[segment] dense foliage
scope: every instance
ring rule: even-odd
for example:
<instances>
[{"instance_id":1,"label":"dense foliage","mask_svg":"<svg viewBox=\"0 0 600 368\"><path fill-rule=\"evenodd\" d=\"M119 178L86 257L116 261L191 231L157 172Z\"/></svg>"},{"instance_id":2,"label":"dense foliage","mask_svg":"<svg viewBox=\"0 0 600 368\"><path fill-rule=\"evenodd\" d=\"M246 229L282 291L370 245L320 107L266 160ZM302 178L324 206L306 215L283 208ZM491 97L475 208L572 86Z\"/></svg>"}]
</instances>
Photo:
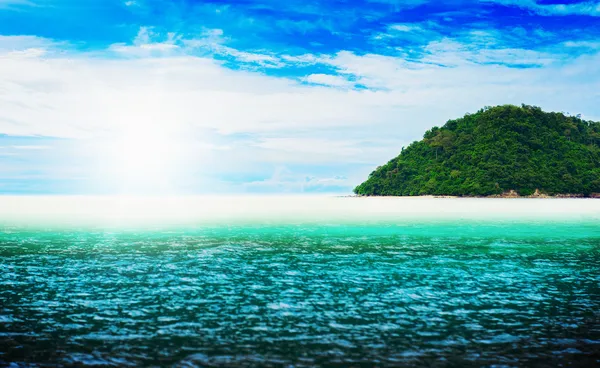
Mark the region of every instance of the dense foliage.
<instances>
[{"instance_id":1,"label":"dense foliage","mask_svg":"<svg viewBox=\"0 0 600 368\"><path fill-rule=\"evenodd\" d=\"M585 196L600 192L600 123L558 113L547 113L537 107L505 105L485 108L474 114L468 114L462 118L448 121L442 128L435 127L425 133L423 140L413 143L398 156L371 173L368 179L353 190L360 195L388 195L392 196L435 195L484 196L499 194L512 190L522 195L531 195L537 189L549 195L564 194L580 194Z\"/></svg>"}]
</instances>

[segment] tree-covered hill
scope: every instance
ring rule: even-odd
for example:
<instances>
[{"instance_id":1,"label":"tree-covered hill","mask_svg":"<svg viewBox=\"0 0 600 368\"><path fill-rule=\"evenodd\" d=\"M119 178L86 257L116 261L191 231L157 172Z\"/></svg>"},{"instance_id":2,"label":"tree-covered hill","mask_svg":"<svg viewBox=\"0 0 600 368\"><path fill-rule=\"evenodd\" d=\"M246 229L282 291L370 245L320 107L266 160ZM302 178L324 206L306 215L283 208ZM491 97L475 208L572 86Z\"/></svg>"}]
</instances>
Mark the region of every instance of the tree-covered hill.
<instances>
[{"instance_id":1,"label":"tree-covered hill","mask_svg":"<svg viewBox=\"0 0 600 368\"><path fill-rule=\"evenodd\" d=\"M377 168L366 181L355 188L355 193L361 195L378 195L401 196L428 195L482 196L496 195L513 190L524 196L533 194L536 189L549 195L568 194L578 194L586 196L600 192L600 123L558 113L543 112L539 107L506 105L485 108L474 114L468 114L462 118L448 121L442 128L435 127L425 133L423 141L414 142L388 163Z\"/></svg>"}]
</instances>

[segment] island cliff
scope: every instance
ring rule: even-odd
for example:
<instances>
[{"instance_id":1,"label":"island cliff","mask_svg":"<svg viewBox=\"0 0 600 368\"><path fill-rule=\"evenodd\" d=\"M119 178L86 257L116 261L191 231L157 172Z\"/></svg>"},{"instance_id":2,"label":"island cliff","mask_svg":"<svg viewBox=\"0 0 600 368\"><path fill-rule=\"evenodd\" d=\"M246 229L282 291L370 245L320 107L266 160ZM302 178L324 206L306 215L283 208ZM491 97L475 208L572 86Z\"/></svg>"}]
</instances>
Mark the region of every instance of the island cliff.
<instances>
[{"instance_id":1,"label":"island cliff","mask_svg":"<svg viewBox=\"0 0 600 368\"><path fill-rule=\"evenodd\" d=\"M435 127L425 133L424 138L404 148L398 156L372 172L367 180L355 188L354 192L359 195L380 196L448 195L455 196L501 196L505 193L518 196L597 196L600 191L600 123L582 120L579 116L569 116L562 113L544 112L538 107L505 105L485 108L474 114L467 114L462 118L448 121L442 128Z\"/></svg>"}]
</instances>

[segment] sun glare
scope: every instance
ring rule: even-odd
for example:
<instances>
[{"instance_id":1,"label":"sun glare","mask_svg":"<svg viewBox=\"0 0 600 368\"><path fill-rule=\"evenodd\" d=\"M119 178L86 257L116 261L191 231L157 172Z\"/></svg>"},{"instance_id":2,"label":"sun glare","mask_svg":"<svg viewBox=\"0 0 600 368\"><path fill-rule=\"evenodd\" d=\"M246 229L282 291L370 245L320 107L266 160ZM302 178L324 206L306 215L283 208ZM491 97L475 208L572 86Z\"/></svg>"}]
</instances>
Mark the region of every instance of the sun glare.
<instances>
[{"instance_id":1,"label":"sun glare","mask_svg":"<svg viewBox=\"0 0 600 368\"><path fill-rule=\"evenodd\" d=\"M121 191L130 192L158 191L163 192L170 189L180 162L180 156L181 143L167 132L156 129L146 129L138 131L121 133L113 142L111 151L112 161L111 167Z\"/></svg>"}]
</instances>

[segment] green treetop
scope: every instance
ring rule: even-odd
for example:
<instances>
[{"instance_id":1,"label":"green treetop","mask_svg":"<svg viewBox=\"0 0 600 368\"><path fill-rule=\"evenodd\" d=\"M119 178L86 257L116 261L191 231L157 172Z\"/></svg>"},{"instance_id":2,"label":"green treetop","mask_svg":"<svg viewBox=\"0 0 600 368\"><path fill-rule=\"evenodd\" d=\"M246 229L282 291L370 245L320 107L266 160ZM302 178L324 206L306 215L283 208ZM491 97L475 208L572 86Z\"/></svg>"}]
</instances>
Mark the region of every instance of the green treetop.
<instances>
[{"instance_id":1,"label":"green treetop","mask_svg":"<svg viewBox=\"0 0 600 368\"><path fill-rule=\"evenodd\" d=\"M568 194L589 195L600 192L600 123L587 121L560 113L543 112L539 107L505 105L485 108L474 114L467 114L462 118L448 121L442 128L435 127L425 133L423 140L411 144L395 158L372 172L367 180L355 188L355 193L361 195L378 195L401 196L429 195L488 196L514 190L521 195L530 195L537 189L549 195Z\"/></svg>"}]
</instances>

